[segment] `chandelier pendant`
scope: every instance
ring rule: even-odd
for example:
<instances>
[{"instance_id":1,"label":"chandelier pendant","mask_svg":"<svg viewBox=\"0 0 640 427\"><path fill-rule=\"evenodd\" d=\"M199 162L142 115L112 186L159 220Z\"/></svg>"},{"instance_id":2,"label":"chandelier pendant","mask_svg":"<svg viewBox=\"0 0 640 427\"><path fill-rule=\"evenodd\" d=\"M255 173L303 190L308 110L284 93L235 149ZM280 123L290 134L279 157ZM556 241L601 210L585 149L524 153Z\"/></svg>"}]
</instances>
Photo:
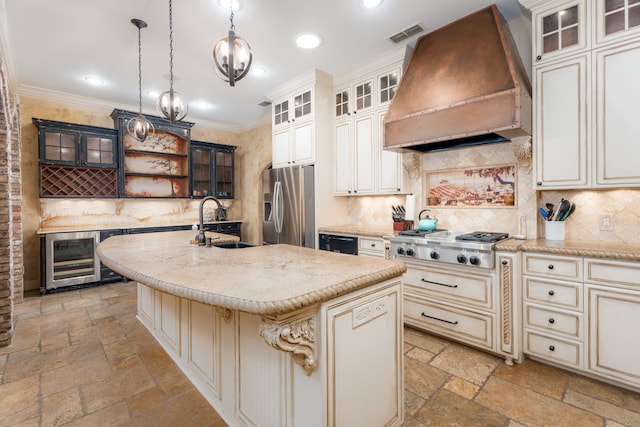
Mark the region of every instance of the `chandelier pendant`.
<instances>
[{"instance_id":1,"label":"chandelier pendant","mask_svg":"<svg viewBox=\"0 0 640 427\"><path fill-rule=\"evenodd\" d=\"M142 65L141 52L141 29L147 27L147 22L135 18L130 21L138 30L138 75L139 97L139 115L134 118L129 120L127 124L127 130L130 135L142 142L146 139L149 133L153 133L154 128L151 122L145 118L142 112L142 101L141 78L142 73L141 70Z\"/></svg>"},{"instance_id":2,"label":"chandelier pendant","mask_svg":"<svg viewBox=\"0 0 640 427\"><path fill-rule=\"evenodd\" d=\"M234 15L231 9L230 20L230 27L228 36L219 40L216 44L213 51L214 69L219 77L231 86L235 86L235 82L240 80L246 76L250 68L252 61L252 52L248 43L242 38L235 35L235 27L233 21Z\"/></svg>"}]
</instances>

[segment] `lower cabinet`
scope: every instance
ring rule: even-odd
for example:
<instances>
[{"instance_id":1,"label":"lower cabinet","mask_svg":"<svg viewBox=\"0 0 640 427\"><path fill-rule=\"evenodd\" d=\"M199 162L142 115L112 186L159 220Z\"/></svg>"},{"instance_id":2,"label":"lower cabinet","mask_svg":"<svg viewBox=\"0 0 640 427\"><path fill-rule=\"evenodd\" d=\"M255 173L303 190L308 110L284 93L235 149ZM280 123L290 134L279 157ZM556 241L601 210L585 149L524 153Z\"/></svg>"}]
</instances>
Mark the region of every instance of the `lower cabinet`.
<instances>
[{"instance_id":1,"label":"lower cabinet","mask_svg":"<svg viewBox=\"0 0 640 427\"><path fill-rule=\"evenodd\" d=\"M390 259L390 246L389 242L381 238L369 237L364 237L360 236L358 239L358 255L361 256L376 258Z\"/></svg>"},{"instance_id":2,"label":"lower cabinet","mask_svg":"<svg viewBox=\"0 0 640 427\"><path fill-rule=\"evenodd\" d=\"M636 338L636 328L640 323L640 263L600 259L527 253L523 255L524 267L522 283L523 291L523 316L524 332L523 347L525 354L552 364L563 366L636 390L640 390L640 341ZM548 277L554 274L573 280L559 280ZM546 265L545 272L535 267Z\"/></svg>"},{"instance_id":3,"label":"lower cabinet","mask_svg":"<svg viewBox=\"0 0 640 427\"><path fill-rule=\"evenodd\" d=\"M276 316L263 316L215 306L172 295L138 283L138 318L211 405L230 426L303 426L307 427L352 426L402 426L404 407L402 297L401 282L397 279L392 279L315 306ZM307 371L299 363L310 350L314 369Z\"/></svg>"},{"instance_id":4,"label":"lower cabinet","mask_svg":"<svg viewBox=\"0 0 640 427\"><path fill-rule=\"evenodd\" d=\"M407 268L403 281L404 320L407 325L430 332L498 354L506 358L508 364L520 360L518 309L519 296L514 275L517 271L516 253L497 257L500 261L499 278L493 270L481 271L476 268L448 268L441 265L428 266L406 262Z\"/></svg>"}]
</instances>

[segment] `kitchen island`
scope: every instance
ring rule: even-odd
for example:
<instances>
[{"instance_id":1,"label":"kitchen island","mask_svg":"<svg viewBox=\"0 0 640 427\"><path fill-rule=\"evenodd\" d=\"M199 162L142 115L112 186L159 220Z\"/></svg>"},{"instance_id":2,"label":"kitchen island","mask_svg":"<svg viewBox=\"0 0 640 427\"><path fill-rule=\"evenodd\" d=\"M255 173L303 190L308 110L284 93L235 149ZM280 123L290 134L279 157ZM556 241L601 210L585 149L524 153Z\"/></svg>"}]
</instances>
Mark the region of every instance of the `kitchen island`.
<instances>
[{"instance_id":1,"label":"kitchen island","mask_svg":"<svg viewBox=\"0 0 640 427\"><path fill-rule=\"evenodd\" d=\"M189 243L191 231L112 236L98 246L98 254L105 265L138 283L138 317L218 413L232 426L399 426L403 421L402 301L400 278L406 268L402 263L339 254L287 245L276 245L231 249L200 247ZM234 238L223 234L206 233L217 242Z\"/></svg>"}]
</instances>

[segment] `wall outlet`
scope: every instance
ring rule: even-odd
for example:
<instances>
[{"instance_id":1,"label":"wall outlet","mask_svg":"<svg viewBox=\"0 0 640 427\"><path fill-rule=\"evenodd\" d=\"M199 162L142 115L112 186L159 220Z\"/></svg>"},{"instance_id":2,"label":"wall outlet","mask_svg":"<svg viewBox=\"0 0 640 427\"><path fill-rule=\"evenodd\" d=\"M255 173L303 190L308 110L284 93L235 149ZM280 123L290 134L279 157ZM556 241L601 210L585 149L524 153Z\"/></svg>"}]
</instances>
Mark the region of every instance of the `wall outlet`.
<instances>
[{"instance_id":1,"label":"wall outlet","mask_svg":"<svg viewBox=\"0 0 640 427\"><path fill-rule=\"evenodd\" d=\"M612 231L614 230L614 226L613 215L609 214L603 214L605 215L600 215L600 230L603 231Z\"/></svg>"}]
</instances>

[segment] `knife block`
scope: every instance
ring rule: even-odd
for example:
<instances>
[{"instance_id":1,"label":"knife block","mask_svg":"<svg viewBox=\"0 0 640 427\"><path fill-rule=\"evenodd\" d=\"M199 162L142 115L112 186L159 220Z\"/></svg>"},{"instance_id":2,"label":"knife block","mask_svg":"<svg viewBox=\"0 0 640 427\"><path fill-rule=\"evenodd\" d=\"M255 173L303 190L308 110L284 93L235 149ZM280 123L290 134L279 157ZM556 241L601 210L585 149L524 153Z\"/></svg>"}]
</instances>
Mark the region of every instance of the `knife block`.
<instances>
[{"instance_id":1,"label":"knife block","mask_svg":"<svg viewBox=\"0 0 640 427\"><path fill-rule=\"evenodd\" d=\"M394 221L393 224L393 230L396 231L402 231L409 230L413 229L413 223L415 223L411 220L403 220L401 221Z\"/></svg>"}]
</instances>

